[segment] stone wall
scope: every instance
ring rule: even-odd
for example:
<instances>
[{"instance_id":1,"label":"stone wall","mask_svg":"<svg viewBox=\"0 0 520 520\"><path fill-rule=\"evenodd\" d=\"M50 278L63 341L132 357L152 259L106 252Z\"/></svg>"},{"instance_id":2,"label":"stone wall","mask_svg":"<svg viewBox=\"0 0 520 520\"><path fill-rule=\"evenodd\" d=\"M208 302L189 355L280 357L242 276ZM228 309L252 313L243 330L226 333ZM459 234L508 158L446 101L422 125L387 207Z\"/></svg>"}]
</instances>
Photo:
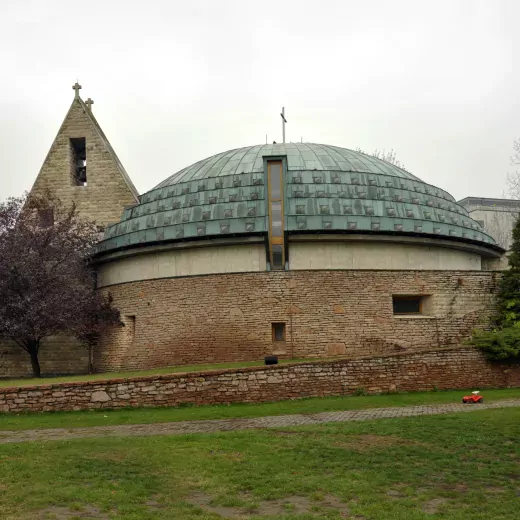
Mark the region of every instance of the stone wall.
<instances>
[{"instance_id":1,"label":"stone wall","mask_svg":"<svg viewBox=\"0 0 520 520\"><path fill-rule=\"evenodd\" d=\"M182 403L193 403L199 405L244 402L253 403L320 396L337 396L349 394L360 388L372 393L380 392L432 390L435 386L440 389L475 388L481 389L520 386L520 367L488 362L480 352L472 348L455 348L436 352L404 354L368 359L328 361L266 367L262 366L237 369L100 381L67 383L34 387L0 388L0 411L13 413L26 412L85 410L99 408L176 406Z\"/></svg>"},{"instance_id":2,"label":"stone wall","mask_svg":"<svg viewBox=\"0 0 520 520\"><path fill-rule=\"evenodd\" d=\"M42 341L39 357L42 375L52 375L83 374L88 372L88 353L86 349L78 344L74 338L70 338L63 336L55 336ZM0 342L0 378L12 377L32 377L31 363L28 354L15 344L11 342Z\"/></svg>"},{"instance_id":3,"label":"stone wall","mask_svg":"<svg viewBox=\"0 0 520 520\"><path fill-rule=\"evenodd\" d=\"M479 271L423 271L316 270L300 271L229 274L150 280L122 284L103 289L110 292L124 319L132 322L133 333L129 336L127 328L117 328L105 337L96 350L94 362L97 371L150 368L180 364L256 360L270 354L296 359L315 357L347 356L353 358L363 356L436 349L460 344L477 327L485 326L494 308L494 298L499 274ZM427 296L424 316L393 316L392 294L421 294ZM285 323L286 341L272 341L272 323Z\"/></svg>"}]
</instances>

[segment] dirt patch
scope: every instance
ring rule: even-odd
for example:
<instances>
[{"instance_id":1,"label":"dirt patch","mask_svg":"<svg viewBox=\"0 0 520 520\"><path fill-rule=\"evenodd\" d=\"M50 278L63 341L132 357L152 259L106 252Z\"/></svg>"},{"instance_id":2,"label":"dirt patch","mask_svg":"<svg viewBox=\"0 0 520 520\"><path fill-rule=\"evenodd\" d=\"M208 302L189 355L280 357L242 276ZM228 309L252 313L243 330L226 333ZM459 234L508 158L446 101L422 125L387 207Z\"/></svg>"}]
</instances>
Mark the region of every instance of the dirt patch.
<instances>
[{"instance_id":1,"label":"dirt patch","mask_svg":"<svg viewBox=\"0 0 520 520\"><path fill-rule=\"evenodd\" d=\"M386 495L394 499L402 498L406 496L406 495L396 489L391 489L387 491L386 490Z\"/></svg>"},{"instance_id":2,"label":"dirt patch","mask_svg":"<svg viewBox=\"0 0 520 520\"><path fill-rule=\"evenodd\" d=\"M439 508L440 508L448 502L448 500L443 498L436 498L425 502L422 506L422 511L428 514L436 514L439 512Z\"/></svg>"},{"instance_id":3,"label":"dirt patch","mask_svg":"<svg viewBox=\"0 0 520 520\"><path fill-rule=\"evenodd\" d=\"M247 519L251 514L276 518L284 514L306 514L313 513L318 514L333 511L339 512L346 516L349 512L348 506L338 498L332 495L327 495L319 500L311 500L306 497L298 496L291 496L285 498L265 501L255 502L255 506L245 510L245 508L221 506L212 504L212 498L204 492L196 492L186 499L187 502L206 511L219 515L223 518L232 519ZM249 495L245 495L249 501L252 497ZM359 516L354 518L362 519L364 517Z\"/></svg>"},{"instance_id":4,"label":"dirt patch","mask_svg":"<svg viewBox=\"0 0 520 520\"><path fill-rule=\"evenodd\" d=\"M144 504L150 509L160 509L165 507L165 506L161 504L154 498L150 499Z\"/></svg>"},{"instance_id":5,"label":"dirt patch","mask_svg":"<svg viewBox=\"0 0 520 520\"><path fill-rule=\"evenodd\" d=\"M428 444L390 435L382 436L371 434L350 435L346 440L333 443L333 446L346 448L358 451L365 451L373 449L400 446L428 446Z\"/></svg>"},{"instance_id":6,"label":"dirt patch","mask_svg":"<svg viewBox=\"0 0 520 520\"><path fill-rule=\"evenodd\" d=\"M211 504L212 498L203 492L196 492L184 500L190 504L200 508L208 512L214 513L224 518L231 519L237 519L244 518L245 514L241 514L239 509L232 507L220 506Z\"/></svg>"},{"instance_id":7,"label":"dirt patch","mask_svg":"<svg viewBox=\"0 0 520 520\"><path fill-rule=\"evenodd\" d=\"M486 487L485 488L485 492L491 494L501 494L506 492L506 489L502 487L494 486L488 486Z\"/></svg>"},{"instance_id":8,"label":"dirt patch","mask_svg":"<svg viewBox=\"0 0 520 520\"><path fill-rule=\"evenodd\" d=\"M225 458L230 460L239 462L243 460L243 454L239 452L234 452L219 450L217 451L211 451L210 454L214 456L217 456Z\"/></svg>"},{"instance_id":9,"label":"dirt patch","mask_svg":"<svg viewBox=\"0 0 520 520\"><path fill-rule=\"evenodd\" d=\"M464 484L442 484L440 487L444 490L449 492L466 493L470 491L470 487L468 485Z\"/></svg>"},{"instance_id":10,"label":"dirt patch","mask_svg":"<svg viewBox=\"0 0 520 520\"><path fill-rule=\"evenodd\" d=\"M92 506L82 506L80 511L76 510L72 510L68 507L62 507L52 506L40 511L37 517L38 520L77 520L81 519L104 520L109 520L108 514L102 512L98 509Z\"/></svg>"}]
</instances>

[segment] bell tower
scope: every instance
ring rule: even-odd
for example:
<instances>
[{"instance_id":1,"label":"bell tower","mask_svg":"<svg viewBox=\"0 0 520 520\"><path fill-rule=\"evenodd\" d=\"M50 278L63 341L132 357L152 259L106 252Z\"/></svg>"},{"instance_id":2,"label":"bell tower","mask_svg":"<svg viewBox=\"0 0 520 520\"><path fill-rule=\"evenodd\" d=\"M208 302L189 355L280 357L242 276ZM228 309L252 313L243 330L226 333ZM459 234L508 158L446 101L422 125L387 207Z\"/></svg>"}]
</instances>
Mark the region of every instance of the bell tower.
<instances>
[{"instance_id":1,"label":"bell tower","mask_svg":"<svg viewBox=\"0 0 520 520\"><path fill-rule=\"evenodd\" d=\"M74 98L30 192L37 194L50 190L64 203L75 202L80 215L94 221L101 227L118 221L125 207L137 203L139 194L93 114L92 108L93 102L89 97L86 103L80 97L81 85L77 82L73 86Z\"/></svg>"}]
</instances>

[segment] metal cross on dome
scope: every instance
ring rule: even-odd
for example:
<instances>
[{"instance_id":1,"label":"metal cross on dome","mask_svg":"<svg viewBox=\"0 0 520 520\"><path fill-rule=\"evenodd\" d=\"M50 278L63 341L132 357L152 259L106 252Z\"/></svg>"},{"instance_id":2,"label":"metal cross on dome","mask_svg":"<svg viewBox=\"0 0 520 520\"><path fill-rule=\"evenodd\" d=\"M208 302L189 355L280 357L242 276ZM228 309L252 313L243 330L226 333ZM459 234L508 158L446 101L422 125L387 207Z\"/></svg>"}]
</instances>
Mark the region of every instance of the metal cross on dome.
<instances>
[{"instance_id":1,"label":"metal cross on dome","mask_svg":"<svg viewBox=\"0 0 520 520\"><path fill-rule=\"evenodd\" d=\"M285 143L285 125L287 122L286 118L285 117L285 110L283 106L280 115L282 119L283 135L283 143Z\"/></svg>"},{"instance_id":2,"label":"metal cross on dome","mask_svg":"<svg viewBox=\"0 0 520 520\"><path fill-rule=\"evenodd\" d=\"M73 90L75 90L75 99L78 99L79 97L79 91L82 87L77 81L76 82L72 87Z\"/></svg>"}]
</instances>

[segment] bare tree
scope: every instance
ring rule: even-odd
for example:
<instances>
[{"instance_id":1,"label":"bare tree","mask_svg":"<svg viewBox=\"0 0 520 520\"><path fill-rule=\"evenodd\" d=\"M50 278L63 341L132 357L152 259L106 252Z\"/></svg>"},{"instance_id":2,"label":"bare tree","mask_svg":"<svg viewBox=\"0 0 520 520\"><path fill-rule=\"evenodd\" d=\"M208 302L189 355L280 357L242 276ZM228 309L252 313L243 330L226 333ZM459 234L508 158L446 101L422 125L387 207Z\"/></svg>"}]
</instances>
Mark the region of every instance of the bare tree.
<instances>
[{"instance_id":1,"label":"bare tree","mask_svg":"<svg viewBox=\"0 0 520 520\"><path fill-rule=\"evenodd\" d=\"M382 160L398 167L406 171L408 171L404 165L400 163L400 161L396 159L396 154L393 149L386 151L385 149L381 150L376 149L372 154L368 154L361 149L358 146L355 150L366 155L370 155L378 159Z\"/></svg>"},{"instance_id":2,"label":"bare tree","mask_svg":"<svg viewBox=\"0 0 520 520\"><path fill-rule=\"evenodd\" d=\"M95 224L79 218L75 206L66 207L49 193L44 196L11 198L0 204L0 303L0 338L12 340L30 356L34 377L41 377L39 355L43 339L58 334L67 334L75 336L85 343L93 343L106 327L119 323L119 311L113 307L110 297L104 296L95 290L95 273L89 262L97 240L98 233Z\"/></svg>"},{"instance_id":3,"label":"bare tree","mask_svg":"<svg viewBox=\"0 0 520 520\"><path fill-rule=\"evenodd\" d=\"M486 230L497 240L498 244L507 249L509 248L512 238L512 230L520 214L520 204L516 204L512 202L509 208L501 208L486 225ZM515 167L514 171L508 173L506 178L507 192L503 194L503 198L510 198L517 201L520 200L520 139L513 142L513 153L510 159L511 165Z\"/></svg>"},{"instance_id":4,"label":"bare tree","mask_svg":"<svg viewBox=\"0 0 520 520\"><path fill-rule=\"evenodd\" d=\"M513 154L510 159L511 161L511 165L515 167L515 171L507 174L507 178L508 194L513 198L519 200L520 198L520 138L513 142Z\"/></svg>"},{"instance_id":5,"label":"bare tree","mask_svg":"<svg viewBox=\"0 0 520 520\"><path fill-rule=\"evenodd\" d=\"M515 214L513 209L510 211L503 211L494 213L485 225L486 231L494 238L498 245L505 249L509 249L512 238L511 231L516 221L517 213Z\"/></svg>"}]
</instances>

